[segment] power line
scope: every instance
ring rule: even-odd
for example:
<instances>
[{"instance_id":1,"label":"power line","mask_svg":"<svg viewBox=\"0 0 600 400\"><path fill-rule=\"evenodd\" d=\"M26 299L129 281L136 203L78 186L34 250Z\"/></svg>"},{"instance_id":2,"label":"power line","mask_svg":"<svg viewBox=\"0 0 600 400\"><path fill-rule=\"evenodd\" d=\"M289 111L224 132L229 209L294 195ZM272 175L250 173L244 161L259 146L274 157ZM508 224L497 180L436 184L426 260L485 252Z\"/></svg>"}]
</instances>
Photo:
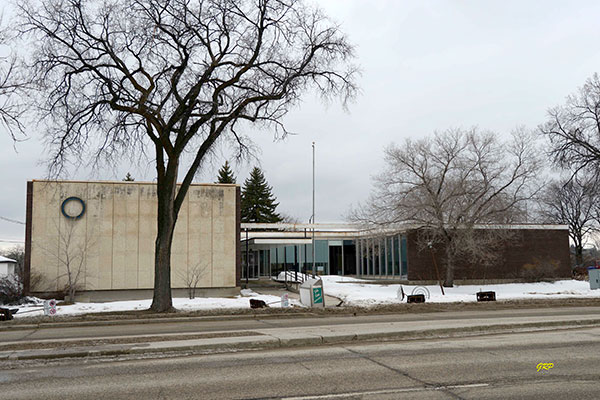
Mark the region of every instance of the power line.
<instances>
[{"instance_id":1,"label":"power line","mask_svg":"<svg viewBox=\"0 0 600 400\"><path fill-rule=\"evenodd\" d=\"M0 219L10 222L23 225L27 225L25 223L20 221L4 217L0 216Z\"/></svg>"}]
</instances>

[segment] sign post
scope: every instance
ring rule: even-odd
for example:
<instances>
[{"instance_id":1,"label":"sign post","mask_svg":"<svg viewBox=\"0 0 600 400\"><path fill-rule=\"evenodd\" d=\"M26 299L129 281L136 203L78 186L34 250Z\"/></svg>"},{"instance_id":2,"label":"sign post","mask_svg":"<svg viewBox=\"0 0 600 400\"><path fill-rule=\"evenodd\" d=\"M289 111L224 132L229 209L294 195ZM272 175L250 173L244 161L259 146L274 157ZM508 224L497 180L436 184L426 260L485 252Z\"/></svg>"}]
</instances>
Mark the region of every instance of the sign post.
<instances>
[{"instance_id":1,"label":"sign post","mask_svg":"<svg viewBox=\"0 0 600 400\"><path fill-rule=\"evenodd\" d=\"M282 308L286 308L289 307L289 294L287 293L283 293L281 297L281 306Z\"/></svg>"},{"instance_id":2,"label":"sign post","mask_svg":"<svg viewBox=\"0 0 600 400\"><path fill-rule=\"evenodd\" d=\"M44 303L44 315L48 316L52 316L56 315L57 310L56 307L56 300L52 299L50 300L45 300Z\"/></svg>"}]
</instances>

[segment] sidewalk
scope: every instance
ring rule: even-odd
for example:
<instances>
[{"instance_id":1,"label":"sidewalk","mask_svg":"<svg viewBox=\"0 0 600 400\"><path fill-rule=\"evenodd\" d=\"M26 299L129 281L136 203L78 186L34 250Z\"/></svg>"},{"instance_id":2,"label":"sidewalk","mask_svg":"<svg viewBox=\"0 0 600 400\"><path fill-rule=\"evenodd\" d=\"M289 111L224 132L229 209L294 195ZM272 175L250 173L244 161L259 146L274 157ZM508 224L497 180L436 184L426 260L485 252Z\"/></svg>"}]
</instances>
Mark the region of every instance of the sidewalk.
<instances>
[{"instance_id":1,"label":"sidewalk","mask_svg":"<svg viewBox=\"0 0 600 400\"><path fill-rule=\"evenodd\" d=\"M208 353L299 346L310 346L361 341L401 340L428 338L530 331L545 329L562 329L592 326L600 326L600 316L594 313L586 314L542 315L538 316L524 315L498 317L405 321L333 324L326 319L323 325L290 327L256 328L223 331L176 333L153 335L111 336L62 339L58 338L38 340L3 342L0 348L0 360L51 359L75 357L89 357L115 355L155 354L179 352L190 353ZM29 346L33 348L9 350L10 346L14 348Z\"/></svg>"}]
</instances>

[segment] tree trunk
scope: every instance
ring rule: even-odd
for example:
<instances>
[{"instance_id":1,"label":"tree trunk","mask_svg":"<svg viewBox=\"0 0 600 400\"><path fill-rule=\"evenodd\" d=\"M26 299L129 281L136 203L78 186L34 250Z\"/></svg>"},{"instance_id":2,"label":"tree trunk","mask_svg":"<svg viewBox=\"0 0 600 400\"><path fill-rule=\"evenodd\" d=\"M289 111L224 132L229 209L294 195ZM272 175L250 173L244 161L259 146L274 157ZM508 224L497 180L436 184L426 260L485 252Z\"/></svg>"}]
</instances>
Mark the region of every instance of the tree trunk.
<instances>
[{"instance_id":1,"label":"tree trunk","mask_svg":"<svg viewBox=\"0 0 600 400\"><path fill-rule=\"evenodd\" d=\"M576 245L575 248L575 258L576 266L582 266L583 264L583 246L579 245Z\"/></svg>"},{"instance_id":2,"label":"tree trunk","mask_svg":"<svg viewBox=\"0 0 600 400\"><path fill-rule=\"evenodd\" d=\"M163 177L159 172L157 183L158 208L157 229L157 235L155 245L155 261L154 290L153 301L150 309L157 312L168 312L173 310L172 302L171 283L171 250L176 220L175 203L177 172L177 165L171 165L176 162L169 160L169 164Z\"/></svg>"},{"instance_id":3,"label":"tree trunk","mask_svg":"<svg viewBox=\"0 0 600 400\"><path fill-rule=\"evenodd\" d=\"M454 275L454 258L450 247L452 243L448 242L445 249L446 255L446 276L443 287L453 287Z\"/></svg>"}]
</instances>

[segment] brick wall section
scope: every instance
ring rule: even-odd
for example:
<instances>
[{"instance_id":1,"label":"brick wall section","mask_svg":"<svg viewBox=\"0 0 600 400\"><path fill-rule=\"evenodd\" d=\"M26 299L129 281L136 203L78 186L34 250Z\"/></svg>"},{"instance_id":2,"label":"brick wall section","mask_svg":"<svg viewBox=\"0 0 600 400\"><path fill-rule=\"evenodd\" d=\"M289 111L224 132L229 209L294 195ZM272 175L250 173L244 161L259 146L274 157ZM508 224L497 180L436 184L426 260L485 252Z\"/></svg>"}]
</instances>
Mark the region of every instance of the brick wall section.
<instances>
[{"instance_id":1,"label":"brick wall section","mask_svg":"<svg viewBox=\"0 0 600 400\"><path fill-rule=\"evenodd\" d=\"M464 259L457 262L455 273L455 280L472 279L513 279L524 278L537 275L541 271L547 275L556 278L570 278L571 273L568 230L521 229L515 231L516 235L514 240L507 244L502 251L502 261L494 265L486 267L475 265ZM407 233L408 249L408 280L436 280L436 274L430 249L419 251L417 243L417 231L411 231ZM441 279L445 279L444 248L439 246L433 250L438 267Z\"/></svg>"},{"instance_id":2,"label":"brick wall section","mask_svg":"<svg viewBox=\"0 0 600 400\"><path fill-rule=\"evenodd\" d=\"M33 195L33 182L27 182L26 191L26 222L25 239L25 243L24 276L24 285L23 290L25 295L30 295L30 283L31 261L31 245L32 223Z\"/></svg>"}]
</instances>

